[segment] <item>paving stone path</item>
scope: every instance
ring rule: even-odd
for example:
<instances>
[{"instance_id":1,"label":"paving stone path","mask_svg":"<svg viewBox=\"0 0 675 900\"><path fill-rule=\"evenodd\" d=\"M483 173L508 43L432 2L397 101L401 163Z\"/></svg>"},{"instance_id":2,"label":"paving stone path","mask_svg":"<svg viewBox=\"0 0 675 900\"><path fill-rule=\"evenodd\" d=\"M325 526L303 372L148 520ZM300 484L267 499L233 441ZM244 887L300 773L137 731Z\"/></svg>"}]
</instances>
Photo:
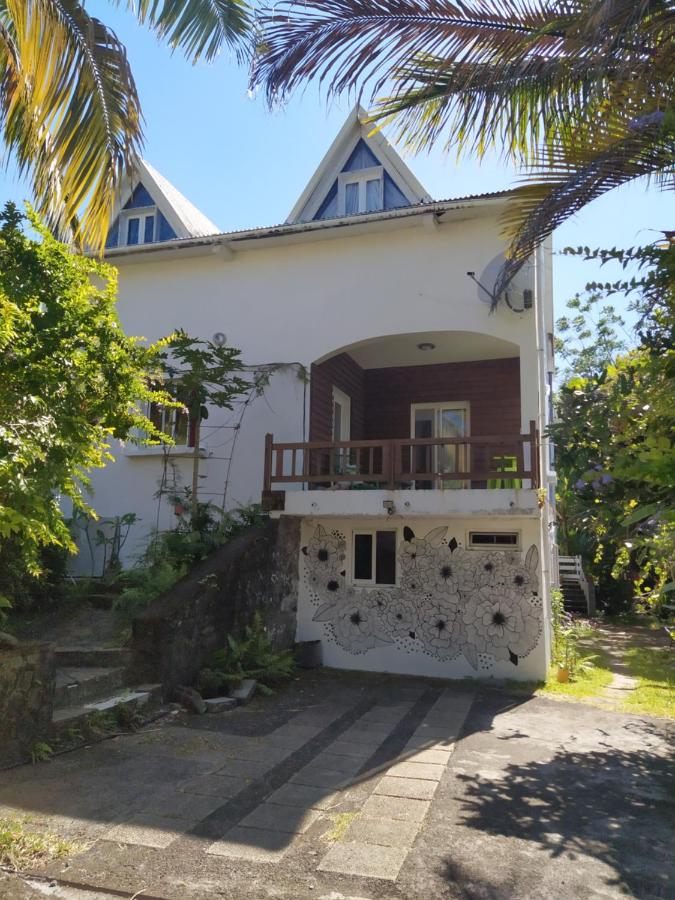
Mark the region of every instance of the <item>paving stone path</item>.
<instances>
[{"instance_id":1,"label":"paving stone path","mask_svg":"<svg viewBox=\"0 0 675 900\"><path fill-rule=\"evenodd\" d=\"M0 898L150 897L160 900L446 900L573 897L577 900L624 900L627 896L663 900L672 896L673 774L666 722L469 685L317 670L301 674L279 693L223 715L196 716L180 713L147 729L61 756L50 763L0 772L0 815L29 815L28 828L53 832L82 845L67 860L57 859L39 867L40 882L0 879Z\"/></svg>"},{"instance_id":2,"label":"paving stone path","mask_svg":"<svg viewBox=\"0 0 675 900\"><path fill-rule=\"evenodd\" d=\"M423 824L473 698L473 692L416 688L388 702L375 703L358 716L359 709L301 713L256 742L236 735L218 735L212 737L212 749L200 750L201 759L227 756L226 764L154 799L145 809L101 835L100 840L180 852L180 843L190 831L201 837L222 833L205 847L206 854L260 863L278 863L301 843L306 832L319 818L331 818L331 811L351 800L355 810L339 813L338 821L343 825L316 866L319 871L395 880ZM164 752L172 737L184 739L184 729L165 730Z\"/></svg>"}]
</instances>

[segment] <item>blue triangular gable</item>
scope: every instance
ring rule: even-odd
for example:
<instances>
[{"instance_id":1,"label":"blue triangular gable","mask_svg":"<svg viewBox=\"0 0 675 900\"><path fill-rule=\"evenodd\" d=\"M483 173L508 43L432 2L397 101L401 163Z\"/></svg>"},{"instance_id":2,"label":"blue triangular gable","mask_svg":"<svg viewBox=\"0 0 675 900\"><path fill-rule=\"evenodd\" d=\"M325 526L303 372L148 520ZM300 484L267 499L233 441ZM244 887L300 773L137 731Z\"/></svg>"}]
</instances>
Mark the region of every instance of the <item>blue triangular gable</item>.
<instances>
[{"instance_id":1,"label":"blue triangular gable","mask_svg":"<svg viewBox=\"0 0 675 900\"><path fill-rule=\"evenodd\" d=\"M341 171L346 172L351 172L382 165L381 161L375 155L362 137L358 142ZM384 173L383 208L386 210L409 206L410 202L398 187L385 168ZM329 219L337 216L337 205L338 183L337 178L331 186L313 219L318 220Z\"/></svg>"},{"instance_id":2,"label":"blue triangular gable","mask_svg":"<svg viewBox=\"0 0 675 900\"><path fill-rule=\"evenodd\" d=\"M139 183L134 190L131 196L125 205L123 210L128 210L146 207L156 206L156 203L151 195L144 185ZM158 240L160 242L175 239L177 236L174 230L162 213L158 210L159 221ZM119 245L119 217L117 217L112 224L109 230L106 245L107 249L114 248Z\"/></svg>"}]
</instances>

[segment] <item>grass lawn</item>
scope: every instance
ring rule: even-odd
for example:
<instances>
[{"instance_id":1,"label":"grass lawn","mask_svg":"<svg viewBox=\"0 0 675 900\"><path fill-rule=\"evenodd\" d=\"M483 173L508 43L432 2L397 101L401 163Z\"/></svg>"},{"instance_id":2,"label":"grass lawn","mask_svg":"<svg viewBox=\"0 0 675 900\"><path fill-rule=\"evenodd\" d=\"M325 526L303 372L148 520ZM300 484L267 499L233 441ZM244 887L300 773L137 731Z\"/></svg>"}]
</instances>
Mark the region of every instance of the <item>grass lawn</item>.
<instances>
[{"instance_id":1,"label":"grass lawn","mask_svg":"<svg viewBox=\"0 0 675 900\"><path fill-rule=\"evenodd\" d=\"M601 695L604 688L612 682L613 674L609 667L609 656L599 648L588 647L580 650L580 665L567 683L561 683L557 681L557 669L551 667L546 681L537 692L542 695L557 695L577 699ZM583 668L583 662L593 664L588 668Z\"/></svg>"},{"instance_id":2,"label":"grass lawn","mask_svg":"<svg viewBox=\"0 0 675 900\"><path fill-rule=\"evenodd\" d=\"M631 675L639 679L635 690L628 696L625 706L626 711L675 718L675 652L666 647L662 648L634 647L626 651L626 660L629 666Z\"/></svg>"},{"instance_id":3,"label":"grass lawn","mask_svg":"<svg viewBox=\"0 0 675 900\"><path fill-rule=\"evenodd\" d=\"M29 820L25 818L0 818L0 865L13 869L19 869L67 856L81 849L78 845L64 840L54 834L30 830L25 827Z\"/></svg>"},{"instance_id":4,"label":"grass lawn","mask_svg":"<svg viewBox=\"0 0 675 900\"><path fill-rule=\"evenodd\" d=\"M525 682L509 681L507 686L511 689L544 696L557 696L578 699L600 695L605 687L611 683L613 675L608 666L608 655L599 648L586 647L581 650L580 657L580 662L592 662L592 667L585 669L579 669L567 683L561 683L557 681L557 668L551 667L545 682Z\"/></svg>"}]
</instances>

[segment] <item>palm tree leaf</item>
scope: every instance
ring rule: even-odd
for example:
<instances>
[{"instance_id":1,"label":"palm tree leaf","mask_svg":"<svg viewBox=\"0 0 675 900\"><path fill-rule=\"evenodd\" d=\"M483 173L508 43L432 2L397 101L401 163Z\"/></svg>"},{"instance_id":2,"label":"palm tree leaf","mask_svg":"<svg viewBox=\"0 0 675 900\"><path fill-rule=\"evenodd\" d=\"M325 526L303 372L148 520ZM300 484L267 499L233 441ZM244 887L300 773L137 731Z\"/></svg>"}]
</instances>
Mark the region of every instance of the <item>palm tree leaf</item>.
<instances>
[{"instance_id":1,"label":"palm tree leaf","mask_svg":"<svg viewBox=\"0 0 675 900\"><path fill-rule=\"evenodd\" d=\"M291 0L262 11L260 18L261 37L252 77L253 86L264 85L269 103L282 98L300 83L315 77L322 82L330 75L330 95L357 88L361 83L373 80L373 95L405 64L421 54L442 58L479 62L489 50L506 55L535 40L553 49L563 37L550 31L552 18L543 0L519 0L515 11L493 0L429 0L422 6L418 0L314 0L310 6Z\"/></svg>"},{"instance_id":2,"label":"palm tree leaf","mask_svg":"<svg viewBox=\"0 0 675 900\"><path fill-rule=\"evenodd\" d=\"M252 24L250 8L244 0L126 0L126 5L136 13L140 21L152 27L162 40L166 40L173 49L181 49L193 63L200 59L213 60L224 47L229 47L240 61L250 56L250 39Z\"/></svg>"},{"instance_id":3,"label":"palm tree leaf","mask_svg":"<svg viewBox=\"0 0 675 900\"><path fill-rule=\"evenodd\" d=\"M140 104L124 47L114 33L98 20L89 16L77 0L4 0L0 9L0 64L3 75L0 87L0 118L7 146L14 152L21 172L30 173L36 205L55 233L64 238L73 237L77 243L103 248L117 187L137 158L142 140Z\"/></svg>"},{"instance_id":4,"label":"palm tree leaf","mask_svg":"<svg viewBox=\"0 0 675 900\"><path fill-rule=\"evenodd\" d=\"M603 193L639 178L658 177L663 187L673 188L675 127L664 115L660 120L648 121L617 137L598 150L586 149L585 154L578 147L573 158L563 147L556 154L548 153L544 168L530 176L527 183L516 189L509 209L503 220L506 232L513 237L508 258L498 277L493 292L493 309L506 287L540 242L566 220Z\"/></svg>"},{"instance_id":5,"label":"palm tree leaf","mask_svg":"<svg viewBox=\"0 0 675 900\"><path fill-rule=\"evenodd\" d=\"M438 140L481 155L495 145L530 168L529 183L518 190L507 224L514 239L509 261L498 279L499 294L539 241L570 215L604 191L642 175L657 175L672 164L672 147L659 125L652 129L649 119L671 109L675 74L675 6L662 0L417 0L314 0L309 7L299 0L284 0L261 15L261 38L251 78L252 86L263 85L271 105L301 83L316 78L331 96L347 90L376 97L386 84L391 93L377 102L370 121L375 125L396 122L398 138L412 150L426 149Z\"/></svg>"}]
</instances>

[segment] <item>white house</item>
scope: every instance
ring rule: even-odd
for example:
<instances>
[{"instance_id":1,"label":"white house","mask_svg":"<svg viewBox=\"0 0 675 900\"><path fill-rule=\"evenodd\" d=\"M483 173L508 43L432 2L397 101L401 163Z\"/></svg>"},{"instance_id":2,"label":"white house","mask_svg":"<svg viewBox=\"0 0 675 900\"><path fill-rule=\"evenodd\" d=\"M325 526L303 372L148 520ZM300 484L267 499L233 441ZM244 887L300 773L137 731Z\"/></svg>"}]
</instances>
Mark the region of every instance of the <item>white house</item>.
<instances>
[{"instance_id":1,"label":"white house","mask_svg":"<svg viewBox=\"0 0 675 900\"><path fill-rule=\"evenodd\" d=\"M179 326L195 337L226 339L251 364L283 363L261 399L243 401L233 412L214 411L202 428L200 497L226 509L262 499L272 515L302 519L298 640L322 639L327 665L455 678L474 674L525 679L544 676L549 656L548 609L552 562L552 476L544 433L549 414L553 323L550 247L545 244L511 284L506 301L491 315L489 293L506 247L498 223L508 198L507 192L434 201L385 139L362 126L358 109L351 114L284 224L223 234L147 164L121 199L109 236L107 257L119 270L119 313L127 331L154 341ZM175 511L166 498L173 483L190 484L190 430L181 418L173 422L177 445L171 448L116 447L116 462L94 476L95 507L109 519L134 511L140 518L124 549L131 556L151 528L169 529L175 524Z\"/></svg>"}]
</instances>

